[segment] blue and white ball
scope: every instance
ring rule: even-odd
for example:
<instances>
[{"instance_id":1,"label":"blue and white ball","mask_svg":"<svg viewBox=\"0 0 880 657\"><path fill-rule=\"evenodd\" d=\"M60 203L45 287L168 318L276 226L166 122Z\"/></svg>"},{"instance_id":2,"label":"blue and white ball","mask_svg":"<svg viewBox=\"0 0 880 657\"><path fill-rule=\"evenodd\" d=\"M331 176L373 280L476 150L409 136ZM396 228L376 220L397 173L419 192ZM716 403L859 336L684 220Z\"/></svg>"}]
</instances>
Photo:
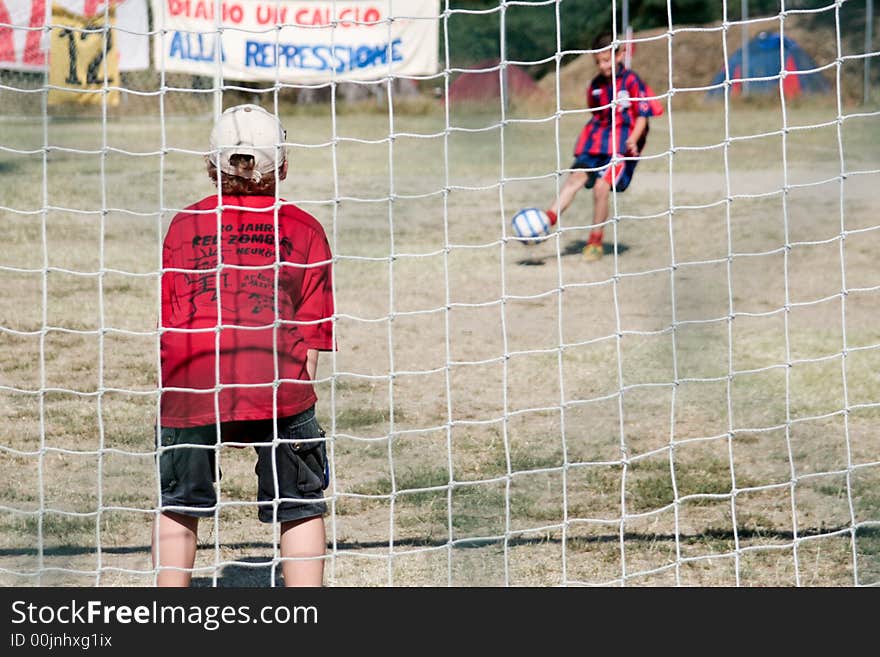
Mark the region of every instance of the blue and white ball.
<instances>
[{"instance_id":1,"label":"blue and white ball","mask_svg":"<svg viewBox=\"0 0 880 657\"><path fill-rule=\"evenodd\" d=\"M550 221L548 215L543 210L536 208L525 208L518 211L514 216L512 220L512 229L514 234L526 244L533 244L539 242L540 238L548 234L550 227Z\"/></svg>"}]
</instances>

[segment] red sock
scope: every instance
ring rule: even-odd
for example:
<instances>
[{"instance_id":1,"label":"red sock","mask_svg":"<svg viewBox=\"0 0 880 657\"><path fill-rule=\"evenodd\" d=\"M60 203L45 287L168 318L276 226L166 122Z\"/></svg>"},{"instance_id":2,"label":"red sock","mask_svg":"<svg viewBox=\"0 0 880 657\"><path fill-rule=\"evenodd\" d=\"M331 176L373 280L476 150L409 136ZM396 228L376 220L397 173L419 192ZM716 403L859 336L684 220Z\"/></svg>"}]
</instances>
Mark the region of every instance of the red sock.
<instances>
[{"instance_id":1,"label":"red sock","mask_svg":"<svg viewBox=\"0 0 880 657\"><path fill-rule=\"evenodd\" d=\"M603 235L603 229L596 229L591 231L588 242L590 244L602 245Z\"/></svg>"},{"instance_id":2,"label":"red sock","mask_svg":"<svg viewBox=\"0 0 880 657\"><path fill-rule=\"evenodd\" d=\"M557 213L551 209L547 209L546 213L550 221L551 226L556 224L558 219Z\"/></svg>"}]
</instances>

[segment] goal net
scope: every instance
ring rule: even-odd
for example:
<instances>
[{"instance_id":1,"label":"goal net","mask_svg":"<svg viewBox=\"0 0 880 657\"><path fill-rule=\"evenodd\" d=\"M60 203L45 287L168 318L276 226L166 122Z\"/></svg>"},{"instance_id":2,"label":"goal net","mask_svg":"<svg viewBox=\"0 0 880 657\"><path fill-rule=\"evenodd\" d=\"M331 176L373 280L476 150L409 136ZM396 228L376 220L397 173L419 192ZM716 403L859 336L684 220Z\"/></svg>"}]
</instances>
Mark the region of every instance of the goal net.
<instances>
[{"instance_id":1,"label":"goal net","mask_svg":"<svg viewBox=\"0 0 880 657\"><path fill-rule=\"evenodd\" d=\"M218 190L203 168L211 127L222 108L255 102L282 119L291 169L277 196L313 214L326 231L332 253L335 351L321 354L314 383L329 461L324 582L330 586L783 585L877 585L880 581L880 358L877 185L880 176L880 116L872 0L760 0L714 3L607 0L123 0L0 0L0 206L6 239L0 254L0 475L0 581L5 585L154 585L150 533L161 510L158 456L162 242L171 220L181 209ZM199 586L281 586L280 529L258 522L253 450L217 444L217 504L201 523L192 581ZM632 71L646 84L644 101L656 106L641 151L597 145L630 179L610 185L607 216L601 210L604 169L587 168L600 182L578 192L548 234L529 246L512 232L511 217L522 208L552 209L574 175L574 144L593 115L636 116L618 78ZM603 55L622 60L608 81L595 81ZM600 257L585 259L587 244L599 244ZM611 34L610 46L592 47L603 31ZM624 123L609 121L611 143Z\"/></svg>"}]
</instances>

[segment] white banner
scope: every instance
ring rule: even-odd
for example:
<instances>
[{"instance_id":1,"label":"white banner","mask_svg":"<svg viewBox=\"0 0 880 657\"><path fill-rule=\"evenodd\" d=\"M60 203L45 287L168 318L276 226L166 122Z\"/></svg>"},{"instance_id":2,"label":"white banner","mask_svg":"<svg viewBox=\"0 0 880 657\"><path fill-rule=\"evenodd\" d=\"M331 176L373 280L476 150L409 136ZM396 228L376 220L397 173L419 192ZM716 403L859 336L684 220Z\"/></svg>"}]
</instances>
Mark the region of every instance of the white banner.
<instances>
[{"instance_id":1,"label":"white banner","mask_svg":"<svg viewBox=\"0 0 880 657\"><path fill-rule=\"evenodd\" d=\"M0 28L0 68L30 71L46 71L49 46L49 33L42 28L51 21L51 8L53 4L70 12L87 18L104 14L107 0L0 0L0 23L13 26ZM116 31L114 35L117 40L120 71L142 70L149 67L149 56L148 17L146 0L119 0L116 4Z\"/></svg>"},{"instance_id":2,"label":"white banner","mask_svg":"<svg viewBox=\"0 0 880 657\"><path fill-rule=\"evenodd\" d=\"M117 6L116 17L116 30L114 34L119 55L119 71L128 71L143 70L149 68L150 58L150 46L147 4L147 0L126 0Z\"/></svg>"},{"instance_id":3,"label":"white banner","mask_svg":"<svg viewBox=\"0 0 880 657\"><path fill-rule=\"evenodd\" d=\"M416 76L436 73L438 69L439 0L225 0L220 4L222 15L215 18L215 0L152 0L154 28L154 63L157 69L210 76L218 75L217 56L222 58L223 79L244 81L275 80L291 83L321 82L331 80L371 80L391 74ZM222 28L222 42L218 48L218 23Z\"/></svg>"}]
</instances>

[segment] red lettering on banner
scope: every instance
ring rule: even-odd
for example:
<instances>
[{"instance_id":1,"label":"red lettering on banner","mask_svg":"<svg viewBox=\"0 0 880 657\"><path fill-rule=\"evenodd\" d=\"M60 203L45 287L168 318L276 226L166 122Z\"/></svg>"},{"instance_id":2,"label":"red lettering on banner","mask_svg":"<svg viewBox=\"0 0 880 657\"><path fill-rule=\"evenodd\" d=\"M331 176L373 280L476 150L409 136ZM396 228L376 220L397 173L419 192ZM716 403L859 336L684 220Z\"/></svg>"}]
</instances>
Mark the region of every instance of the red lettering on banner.
<instances>
[{"instance_id":1,"label":"red lettering on banner","mask_svg":"<svg viewBox=\"0 0 880 657\"><path fill-rule=\"evenodd\" d=\"M257 23L262 25L273 24L281 24L286 21L287 11L287 7L281 7L279 12L277 7L266 5L258 5L256 9L256 17Z\"/></svg>"},{"instance_id":2,"label":"red lettering on banner","mask_svg":"<svg viewBox=\"0 0 880 657\"><path fill-rule=\"evenodd\" d=\"M193 17L197 18L212 19L213 17L213 11L214 7L213 2L210 6L210 10L206 7L206 3L204 1L200 1L196 4L195 11Z\"/></svg>"},{"instance_id":3,"label":"red lettering on banner","mask_svg":"<svg viewBox=\"0 0 880 657\"><path fill-rule=\"evenodd\" d=\"M23 59L24 63L36 66L43 66L46 62L46 54L41 48L41 40L42 32L39 30L30 30L27 34L25 44L24 57ZM43 27L45 23L46 11L46 7L45 0L32 0L32 7L29 27Z\"/></svg>"},{"instance_id":4,"label":"red lettering on banner","mask_svg":"<svg viewBox=\"0 0 880 657\"><path fill-rule=\"evenodd\" d=\"M169 15L213 21L215 16L215 0L167 0L166 4ZM340 10L335 24L339 27L376 26L383 21L380 8L373 6L363 8L350 6ZM314 27L330 27L333 22L331 7L327 6L312 8L299 8L293 15L293 24ZM268 4L256 4L255 19L258 25L280 25L288 22L288 7ZM222 22L227 23L239 24L243 22L245 13L241 3L228 4L224 1L221 5L222 11ZM107 0L85 0L96 6Z\"/></svg>"},{"instance_id":5,"label":"red lettering on banner","mask_svg":"<svg viewBox=\"0 0 880 657\"><path fill-rule=\"evenodd\" d=\"M22 60L24 64L35 66L44 66L46 62L46 56L41 47L42 29L30 29L27 33L25 40L25 47ZM0 28L0 61L7 62L15 62L16 58L12 27ZM31 0L31 13L28 28L43 28L45 24L46 8L45 0ZM0 23L12 24L10 15L3 1L0 0Z\"/></svg>"},{"instance_id":6,"label":"red lettering on banner","mask_svg":"<svg viewBox=\"0 0 880 657\"><path fill-rule=\"evenodd\" d=\"M15 55L12 27L0 28L0 62L15 62ZM11 25L11 19L8 11L5 6L3 0L0 0L0 23Z\"/></svg>"},{"instance_id":7,"label":"red lettering on banner","mask_svg":"<svg viewBox=\"0 0 880 657\"><path fill-rule=\"evenodd\" d=\"M168 0L167 5L168 12L172 16L184 15L189 16L189 4L188 0Z\"/></svg>"},{"instance_id":8,"label":"red lettering on banner","mask_svg":"<svg viewBox=\"0 0 880 657\"><path fill-rule=\"evenodd\" d=\"M325 9L322 13L321 9L314 9L312 17L311 22L305 24L309 24L317 26L329 26L330 22L329 17L329 10Z\"/></svg>"},{"instance_id":9,"label":"red lettering on banner","mask_svg":"<svg viewBox=\"0 0 880 657\"><path fill-rule=\"evenodd\" d=\"M381 14L378 8L372 7L366 9L364 16L363 21L369 23L378 23L381 19Z\"/></svg>"},{"instance_id":10,"label":"red lettering on banner","mask_svg":"<svg viewBox=\"0 0 880 657\"><path fill-rule=\"evenodd\" d=\"M184 16L188 18L194 18L213 21L215 16L215 7L214 0L167 0L167 7L170 16ZM240 24L244 18L244 11L241 4L228 4L224 1L221 5L222 23L229 23Z\"/></svg>"},{"instance_id":11,"label":"red lettering on banner","mask_svg":"<svg viewBox=\"0 0 880 657\"><path fill-rule=\"evenodd\" d=\"M361 26L373 26L381 21L381 13L378 7L368 7L364 9L357 7L348 7L341 10L338 15L337 26L347 28ZM294 24L316 27L329 27L331 23L331 8L324 8L308 9L304 8L297 11L294 16Z\"/></svg>"}]
</instances>

